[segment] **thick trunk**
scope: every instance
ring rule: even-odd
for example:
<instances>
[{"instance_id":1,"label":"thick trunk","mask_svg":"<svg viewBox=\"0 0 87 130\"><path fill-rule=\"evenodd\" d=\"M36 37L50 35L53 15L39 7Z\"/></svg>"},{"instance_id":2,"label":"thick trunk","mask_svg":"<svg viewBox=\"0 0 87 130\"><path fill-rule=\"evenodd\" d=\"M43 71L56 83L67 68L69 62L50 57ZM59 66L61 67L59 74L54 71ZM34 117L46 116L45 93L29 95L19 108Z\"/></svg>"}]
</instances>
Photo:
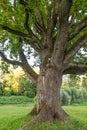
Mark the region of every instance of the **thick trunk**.
<instances>
[{"instance_id":1,"label":"thick trunk","mask_svg":"<svg viewBox=\"0 0 87 130\"><path fill-rule=\"evenodd\" d=\"M44 109L45 118L47 118L47 120L53 120L55 119L64 120L65 116L67 115L63 110L60 105L60 89L62 81L62 70L60 68L58 69L52 66L52 67L47 68L47 69L43 74L43 69L41 72L38 80L37 91L37 111L38 111L42 112Z\"/></svg>"},{"instance_id":2,"label":"thick trunk","mask_svg":"<svg viewBox=\"0 0 87 130\"><path fill-rule=\"evenodd\" d=\"M36 109L38 114L34 120L30 122L23 126L20 130L23 130L28 127L32 125L40 122L51 121L56 120L65 121L65 119L67 116L67 115L61 107L60 102L60 88L62 81L62 71L59 67L59 69L56 69L56 68L52 66L53 67L48 67L45 71L43 67L41 70L40 75L38 79L37 88L37 98Z\"/></svg>"}]
</instances>

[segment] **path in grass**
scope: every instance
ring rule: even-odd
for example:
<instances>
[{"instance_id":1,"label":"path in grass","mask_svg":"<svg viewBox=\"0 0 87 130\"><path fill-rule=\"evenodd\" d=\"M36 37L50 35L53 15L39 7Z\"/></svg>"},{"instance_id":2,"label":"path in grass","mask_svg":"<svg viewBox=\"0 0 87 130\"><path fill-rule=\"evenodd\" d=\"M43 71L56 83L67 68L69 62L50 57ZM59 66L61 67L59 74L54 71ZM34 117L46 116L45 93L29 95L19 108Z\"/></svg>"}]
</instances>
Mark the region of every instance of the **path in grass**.
<instances>
[{"instance_id":1,"label":"path in grass","mask_svg":"<svg viewBox=\"0 0 87 130\"><path fill-rule=\"evenodd\" d=\"M52 123L45 123L34 126L28 129L29 130L87 130L87 107L85 106L67 106L69 107L64 107L64 108L70 116L69 119L69 121L65 124L58 123L57 121ZM19 127L29 120L31 120L31 117L25 115L31 110L33 106L32 104L28 105L30 104L26 105L1 105L0 108L0 130L18 130Z\"/></svg>"}]
</instances>

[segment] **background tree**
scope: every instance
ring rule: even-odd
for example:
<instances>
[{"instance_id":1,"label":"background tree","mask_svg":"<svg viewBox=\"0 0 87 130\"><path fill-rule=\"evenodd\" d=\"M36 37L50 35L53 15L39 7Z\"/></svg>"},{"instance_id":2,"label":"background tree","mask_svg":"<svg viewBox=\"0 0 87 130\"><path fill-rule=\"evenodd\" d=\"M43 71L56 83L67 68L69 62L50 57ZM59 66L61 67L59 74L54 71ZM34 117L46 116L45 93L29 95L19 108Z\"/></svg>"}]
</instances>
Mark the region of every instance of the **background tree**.
<instances>
[{"instance_id":1,"label":"background tree","mask_svg":"<svg viewBox=\"0 0 87 130\"><path fill-rule=\"evenodd\" d=\"M36 105L38 116L32 121L23 126L21 129L22 130L30 126L39 122L47 121L51 121L56 119L64 121L67 116L66 112L62 108L59 101L60 97L60 89L62 81L62 76L65 74L84 74L87 70L87 59L86 61L87 55L86 53L87 49L87 11L87 1L85 0L38 0L14 0L12 3L8 0L1 0L0 7L1 8L0 15L1 39L5 39L1 41L1 49L0 54L4 60L10 63L20 65L24 70L37 84L37 101ZM40 67L40 74L38 75L35 73L28 62L28 59L27 59L31 52L29 50L30 46L37 52L40 57L41 64ZM6 57L6 51L15 60L11 60Z\"/></svg>"},{"instance_id":2,"label":"background tree","mask_svg":"<svg viewBox=\"0 0 87 130\"><path fill-rule=\"evenodd\" d=\"M80 88L81 86L81 79L79 75L76 75L72 74L70 75L69 76L69 82L68 80L69 87L73 87Z\"/></svg>"}]
</instances>

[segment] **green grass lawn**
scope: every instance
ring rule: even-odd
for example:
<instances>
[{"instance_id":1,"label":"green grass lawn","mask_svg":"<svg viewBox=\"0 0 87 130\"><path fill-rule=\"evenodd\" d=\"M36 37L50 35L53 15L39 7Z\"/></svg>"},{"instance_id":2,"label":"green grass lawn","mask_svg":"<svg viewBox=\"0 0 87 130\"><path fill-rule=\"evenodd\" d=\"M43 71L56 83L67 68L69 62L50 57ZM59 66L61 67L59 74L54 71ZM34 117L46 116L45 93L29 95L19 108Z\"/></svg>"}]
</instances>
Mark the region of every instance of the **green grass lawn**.
<instances>
[{"instance_id":1,"label":"green grass lawn","mask_svg":"<svg viewBox=\"0 0 87 130\"><path fill-rule=\"evenodd\" d=\"M64 107L65 111L68 113L69 113L70 116L67 123L63 124L64 123L60 123L56 121L52 123L44 123L33 126L27 130L87 130L87 107L85 106L67 106L69 107ZM32 102L29 106L29 104L21 105L23 104L19 105L0 105L0 130L18 130L18 128L26 122L30 121L33 118L29 116L26 116L28 112L32 109L33 105Z\"/></svg>"}]
</instances>

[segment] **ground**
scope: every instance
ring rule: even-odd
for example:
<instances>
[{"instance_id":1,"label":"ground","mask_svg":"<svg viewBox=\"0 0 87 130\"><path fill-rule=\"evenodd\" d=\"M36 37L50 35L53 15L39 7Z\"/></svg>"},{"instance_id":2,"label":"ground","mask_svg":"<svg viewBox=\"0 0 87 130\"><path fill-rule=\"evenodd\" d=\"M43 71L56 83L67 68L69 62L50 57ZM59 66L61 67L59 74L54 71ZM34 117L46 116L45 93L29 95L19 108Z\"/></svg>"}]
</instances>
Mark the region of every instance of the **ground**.
<instances>
[{"instance_id":1,"label":"ground","mask_svg":"<svg viewBox=\"0 0 87 130\"><path fill-rule=\"evenodd\" d=\"M59 130L57 129L62 130L87 130L87 106L66 106L68 107L63 107L65 110L70 116L67 123L66 123L62 125L62 124L56 121L52 123L46 123L40 124L33 126L27 130ZM30 109L31 110L33 106L33 104L24 104L26 105L21 104L19 105L0 105L0 130L18 130L18 128L26 122L27 122L33 118L29 116L26 116Z\"/></svg>"}]
</instances>

